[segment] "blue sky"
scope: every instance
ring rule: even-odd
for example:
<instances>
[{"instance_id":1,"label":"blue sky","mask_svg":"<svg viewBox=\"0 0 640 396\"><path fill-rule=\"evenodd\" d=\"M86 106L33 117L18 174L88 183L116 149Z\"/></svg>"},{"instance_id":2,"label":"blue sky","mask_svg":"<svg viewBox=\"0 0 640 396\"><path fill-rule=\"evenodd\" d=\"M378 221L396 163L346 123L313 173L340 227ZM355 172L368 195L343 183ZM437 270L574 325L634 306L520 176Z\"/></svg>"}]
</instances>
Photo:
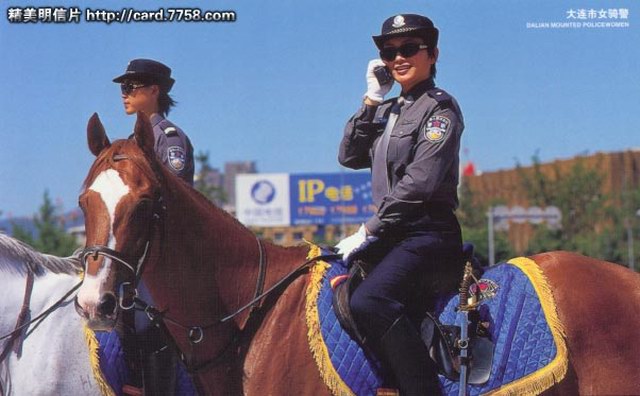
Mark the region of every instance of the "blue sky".
<instances>
[{"instance_id":1,"label":"blue sky","mask_svg":"<svg viewBox=\"0 0 640 396\"><path fill-rule=\"evenodd\" d=\"M400 12L422 13L432 18L441 32L437 84L455 96L463 109L466 125L462 148L483 172L513 167L517 160L526 165L537 151L543 161L600 151L618 151L640 146L640 45L640 8L636 1L612 0L589 1L473 0L395 1L200 1L163 2L145 1L13 1L0 3L0 156L3 160L0 175L0 217L30 215L39 208L45 188L69 210L75 206L80 187L93 159L86 146L86 124L92 112L98 112L111 138L127 137L135 120L123 113L118 86L110 80L123 72L130 58L157 58L172 67L176 81L172 94L179 104L168 117L188 133L197 151L208 151L214 168L232 160L255 160L260 172L340 172L336 157L344 123L357 108L366 89L364 75L368 60L378 56L370 36L378 33L383 19ZM71 7L116 10L133 5L140 10L154 10L161 6L198 7L204 10L235 10L238 16L235 23L105 23L86 22L63 24L14 24L7 22L8 7ZM628 10L627 19L584 19L580 22L628 22L627 28L527 28L527 23L567 22L568 10Z\"/></svg>"}]
</instances>

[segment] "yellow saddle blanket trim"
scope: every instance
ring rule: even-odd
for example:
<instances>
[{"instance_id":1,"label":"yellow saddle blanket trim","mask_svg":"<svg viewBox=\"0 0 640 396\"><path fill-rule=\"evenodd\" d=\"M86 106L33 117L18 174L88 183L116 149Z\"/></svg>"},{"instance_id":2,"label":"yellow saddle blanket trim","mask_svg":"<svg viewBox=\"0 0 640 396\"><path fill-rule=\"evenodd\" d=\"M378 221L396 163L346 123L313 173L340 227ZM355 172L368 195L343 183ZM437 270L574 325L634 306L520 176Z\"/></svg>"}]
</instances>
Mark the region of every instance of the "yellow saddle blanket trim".
<instances>
[{"instance_id":1,"label":"yellow saddle blanket trim","mask_svg":"<svg viewBox=\"0 0 640 396\"><path fill-rule=\"evenodd\" d=\"M308 334L309 345L314 359L319 369L322 378L324 382L329 388L333 395L340 396L356 396L353 392L342 379L333 366L331 362L329 352L322 337L317 300L321 287L323 277L330 265L323 261L319 261L310 269L310 277L306 292L305 311L305 317L308 329ZM322 250L316 245L310 244L310 250L307 257L309 259L319 256Z\"/></svg>"},{"instance_id":2,"label":"yellow saddle blanket trim","mask_svg":"<svg viewBox=\"0 0 640 396\"><path fill-rule=\"evenodd\" d=\"M523 257L510 259L507 263L517 267L528 277L538 296L543 311L556 345L556 356L548 365L537 371L485 394L495 396L537 395L559 382L565 377L568 367L568 352L565 340L566 336L564 328L557 314L555 301L551 289L545 276L540 268L533 260ZM309 283L307 287L305 307L309 343L312 354L320 370L321 377L334 395L339 396L356 396L353 392L344 382L331 364L329 353L321 334L317 300L323 277L330 265L323 261L319 261L311 268ZM318 257L321 253L319 246L311 244L308 258Z\"/></svg>"},{"instance_id":3,"label":"yellow saddle blanket trim","mask_svg":"<svg viewBox=\"0 0 640 396\"><path fill-rule=\"evenodd\" d=\"M485 394L494 396L537 395L548 389L555 384L559 383L566 375L568 367L568 352L565 341L566 337L564 327L557 314L555 301L546 277L539 266L533 260L523 257L510 259L507 263L517 267L528 277L536 292L556 346L556 356L548 365L528 375Z\"/></svg>"},{"instance_id":4,"label":"yellow saddle blanket trim","mask_svg":"<svg viewBox=\"0 0 640 396\"><path fill-rule=\"evenodd\" d=\"M104 377L102 371L100 370L98 352L99 345L97 340L93 331L84 324L84 330L85 338L87 342L89 350L89 355L91 366L95 381L100 389L101 393L105 396L114 396L116 395L107 381Z\"/></svg>"}]
</instances>

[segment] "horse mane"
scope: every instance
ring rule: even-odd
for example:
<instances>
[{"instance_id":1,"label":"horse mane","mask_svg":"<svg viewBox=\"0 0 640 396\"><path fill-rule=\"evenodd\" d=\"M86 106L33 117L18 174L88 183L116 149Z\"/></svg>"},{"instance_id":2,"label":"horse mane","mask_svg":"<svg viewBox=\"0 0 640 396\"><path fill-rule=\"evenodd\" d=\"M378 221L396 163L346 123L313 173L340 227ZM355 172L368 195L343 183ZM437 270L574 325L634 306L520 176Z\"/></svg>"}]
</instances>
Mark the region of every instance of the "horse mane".
<instances>
[{"instance_id":1,"label":"horse mane","mask_svg":"<svg viewBox=\"0 0 640 396\"><path fill-rule=\"evenodd\" d=\"M32 247L25 243L0 232L0 271L9 271L21 274L25 274L30 271L39 276L43 275L47 273L78 274L83 270L82 265L78 256L62 257L41 253L37 251Z\"/></svg>"},{"instance_id":2,"label":"horse mane","mask_svg":"<svg viewBox=\"0 0 640 396\"><path fill-rule=\"evenodd\" d=\"M177 188L194 200L197 205L207 213L217 215L228 221L230 225L235 226L234 230L240 232L244 231L254 237L257 237L252 230L240 222L237 218L214 203L210 200L200 191L190 186L182 179L177 176L160 163L155 172L160 174L160 178L163 182L163 188L168 189ZM268 245L284 251L292 251L301 247L300 245L290 246L281 246L269 241L266 241L260 238L261 242L266 246ZM149 160L145 156L145 161ZM156 163L154 157L154 163Z\"/></svg>"},{"instance_id":3,"label":"horse mane","mask_svg":"<svg viewBox=\"0 0 640 396\"><path fill-rule=\"evenodd\" d=\"M163 180L163 187L166 189L179 189L185 194L194 200L195 204L199 206L204 212L222 217L223 220L229 221L229 225L234 226L233 230L239 232L245 232L256 238L255 233L250 229L239 221L235 216L218 206L210 200L200 191L188 185L185 181L174 174L164 166L161 165L157 167L157 172L160 173L160 179ZM260 240L265 245L271 245L285 251L294 250L300 246L281 246L269 241Z\"/></svg>"},{"instance_id":4,"label":"horse mane","mask_svg":"<svg viewBox=\"0 0 640 396\"><path fill-rule=\"evenodd\" d=\"M134 138L122 139L114 141L111 146L100 154L92 166L83 184L85 190L97 175L107 167L112 166L118 155L124 155L135 164L139 171L143 172L143 176L150 179L158 180L163 187L168 190L179 190L190 197L193 198L196 204L208 213L214 213L220 215L248 233L253 233L233 216L217 206L199 191L191 187L183 180L178 177L154 158L151 160L145 156L141 149L136 144Z\"/></svg>"},{"instance_id":5,"label":"horse mane","mask_svg":"<svg viewBox=\"0 0 640 396\"><path fill-rule=\"evenodd\" d=\"M212 202L199 191L189 185L157 161L156 158L149 159L137 145L134 138L120 139L113 142L110 147L102 151L96 159L89 171L87 176L83 184L83 189L86 189L95 178L105 169L109 167L113 167L114 162L118 161L118 155L125 156L136 165L139 171L143 172L144 177L158 181L162 187L167 190L178 190L193 199L195 204L209 214L220 216L234 226L236 230L246 232L255 235L250 229L243 224L235 217ZM283 249L288 250L296 247L286 247L278 246Z\"/></svg>"},{"instance_id":6,"label":"horse mane","mask_svg":"<svg viewBox=\"0 0 640 396\"><path fill-rule=\"evenodd\" d=\"M195 203L208 213L214 213L219 215L228 220L237 227L249 233L254 234L251 230L244 225L235 217L228 212L217 206L202 193L196 189L191 187L184 181L163 166L158 168L162 175L162 180L165 180L165 188L175 188L177 187L194 199ZM166 184L168 180L172 184Z\"/></svg>"}]
</instances>

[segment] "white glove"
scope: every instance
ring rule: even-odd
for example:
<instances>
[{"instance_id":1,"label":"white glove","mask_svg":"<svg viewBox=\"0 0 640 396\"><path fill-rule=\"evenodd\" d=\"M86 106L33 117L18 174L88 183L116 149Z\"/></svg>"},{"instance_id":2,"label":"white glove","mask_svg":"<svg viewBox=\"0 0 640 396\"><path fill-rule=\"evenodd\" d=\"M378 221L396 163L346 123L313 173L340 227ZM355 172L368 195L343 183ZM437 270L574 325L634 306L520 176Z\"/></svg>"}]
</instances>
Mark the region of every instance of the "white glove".
<instances>
[{"instance_id":1,"label":"white glove","mask_svg":"<svg viewBox=\"0 0 640 396\"><path fill-rule=\"evenodd\" d=\"M384 62L380 59L374 59L369 62L367 69L366 77L367 81L367 91L364 95L373 101L380 102L384 101L384 96L390 91L393 85L393 80L386 84L381 86L378 81L374 73L374 68L380 66L384 67L385 66Z\"/></svg>"},{"instance_id":2,"label":"white glove","mask_svg":"<svg viewBox=\"0 0 640 396\"><path fill-rule=\"evenodd\" d=\"M370 244L378 239L378 237L371 235L367 235L365 226L362 224L358 231L350 236L343 239L336 245L339 254L342 254L344 263L348 265L350 260L353 256L353 254L363 250Z\"/></svg>"}]
</instances>

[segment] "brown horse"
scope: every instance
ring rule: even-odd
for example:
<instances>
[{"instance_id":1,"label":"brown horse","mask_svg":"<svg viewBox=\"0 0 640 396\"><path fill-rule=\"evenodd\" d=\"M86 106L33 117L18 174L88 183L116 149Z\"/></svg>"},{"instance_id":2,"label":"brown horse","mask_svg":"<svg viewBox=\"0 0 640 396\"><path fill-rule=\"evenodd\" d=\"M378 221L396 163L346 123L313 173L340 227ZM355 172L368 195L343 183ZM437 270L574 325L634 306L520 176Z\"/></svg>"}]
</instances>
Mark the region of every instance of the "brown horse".
<instances>
[{"instance_id":1,"label":"brown horse","mask_svg":"<svg viewBox=\"0 0 640 396\"><path fill-rule=\"evenodd\" d=\"M80 312L96 329L114 326L118 312L119 284L141 275L157 307L173 319L165 324L187 363L197 369L196 382L201 394L224 395L329 395L329 390L322 380L308 345L304 295L310 277L304 271L261 302L262 306L253 315L245 311L225 322L218 321L253 299L260 276L260 262L266 265L264 289L271 287L306 260L308 247L285 248L261 241L231 216L214 206L203 196L166 170L155 159L151 125L139 114L133 139L110 142L95 114L88 123L88 141L91 152L98 157L89 172L79 201L85 214L87 238L86 274L78 298ZM640 276L619 266L570 253L554 252L533 256L550 282L557 305L558 314L565 327L570 360L568 375L546 392L560 394L640 394L640 382L636 375L640 366L640 344L635 339L640 323ZM198 329L187 330L192 326L202 326Z\"/></svg>"}]
</instances>

